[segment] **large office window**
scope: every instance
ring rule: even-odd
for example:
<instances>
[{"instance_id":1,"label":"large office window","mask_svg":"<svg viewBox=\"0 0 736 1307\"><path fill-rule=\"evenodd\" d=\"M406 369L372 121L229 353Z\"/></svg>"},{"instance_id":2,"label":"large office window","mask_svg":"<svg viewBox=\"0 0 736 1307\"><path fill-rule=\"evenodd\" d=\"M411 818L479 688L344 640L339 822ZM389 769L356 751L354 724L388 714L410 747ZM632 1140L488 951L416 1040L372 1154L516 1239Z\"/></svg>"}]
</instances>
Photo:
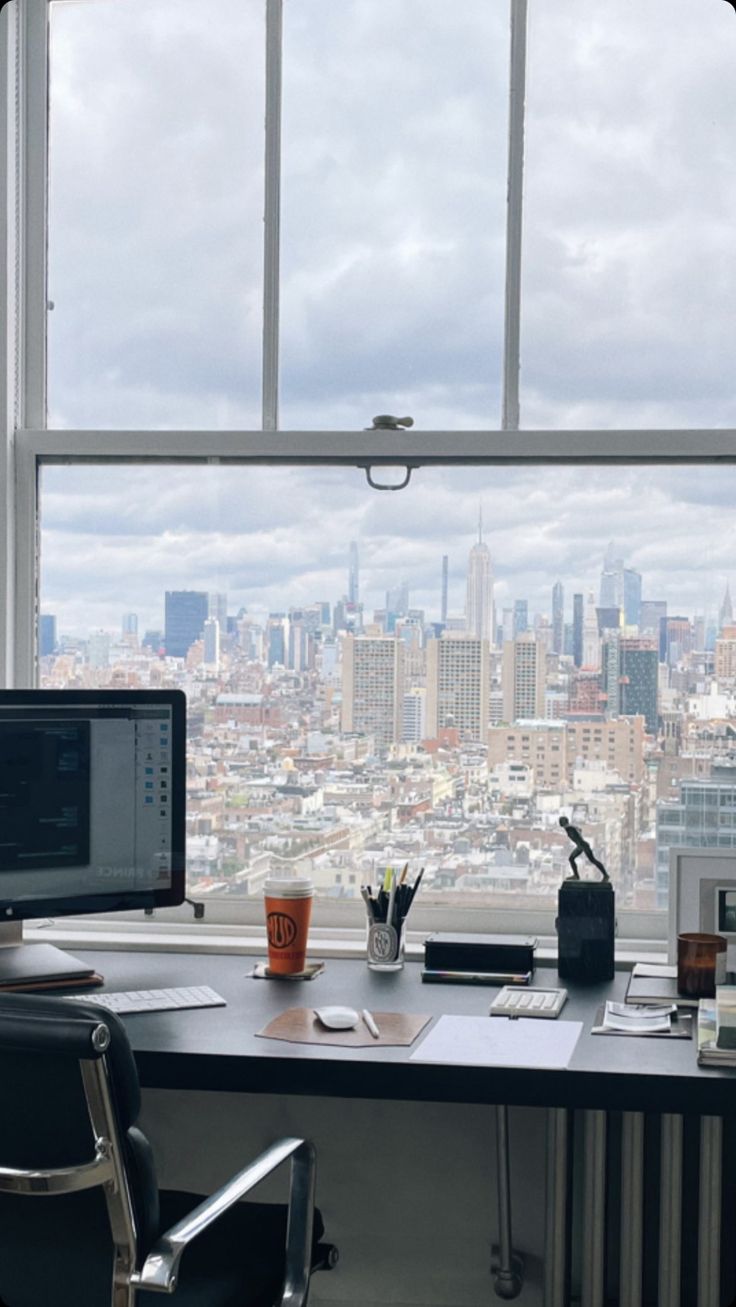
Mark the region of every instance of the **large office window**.
<instances>
[{"instance_id":1,"label":"large office window","mask_svg":"<svg viewBox=\"0 0 736 1307\"><path fill-rule=\"evenodd\" d=\"M622 911L664 910L671 841L736 843L726 819L712 830L689 820L688 781L729 792L736 726L736 628L732 608L735 381L729 358L734 299L733 66L736 26L730 6L667 0L590 7L575 0L399 0L218 0L206 7L183 0L15 0L3 14L8 74L9 202L17 227L7 252L8 462L19 492L4 527L6 615L17 683L184 685L191 700L189 867L200 893L249 904L272 866L312 871L326 905L360 907L359 884L387 862L426 865L426 903L549 914L567 861L561 811L582 825L619 886ZM394 431L374 418L406 418Z\"/></svg>"}]
</instances>

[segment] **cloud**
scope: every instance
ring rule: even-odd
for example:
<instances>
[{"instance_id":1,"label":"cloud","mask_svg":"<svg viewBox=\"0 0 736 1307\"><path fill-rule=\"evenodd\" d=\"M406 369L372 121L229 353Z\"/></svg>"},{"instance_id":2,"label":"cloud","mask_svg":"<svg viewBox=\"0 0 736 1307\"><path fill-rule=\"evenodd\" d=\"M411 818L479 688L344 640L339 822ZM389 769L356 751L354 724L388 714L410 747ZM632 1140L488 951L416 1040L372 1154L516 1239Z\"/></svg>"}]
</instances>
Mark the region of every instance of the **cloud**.
<instances>
[{"instance_id":1,"label":"cloud","mask_svg":"<svg viewBox=\"0 0 736 1307\"><path fill-rule=\"evenodd\" d=\"M480 0L405 0L399 5L302 0L285 6L281 341L281 425L298 430L362 430L378 412L410 413L420 429L496 428L501 408L508 77L508 5ZM110 4L55 6L52 11L51 101L49 389L52 427L252 429L260 424L263 177L264 5L246 0L159 0L144 10ZM668 0L633 6L571 1L531 6L523 252L521 397L525 424L547 429L733 425L736 391L731 355L736 287L733 235L736 180L731 164L736 32L728 6ZM216 588L260 615L318 598L336 600L346 588L348 543L358 539L365 608L381 607L389 584L405 576L415 605L438 617L441 558L449 555L451 611L463 612L468 551L475 538L480 504L499 594L548 613L552 584L595 593L605 545L615 537L628 564L643 571L645 594L692 613L718 604L734 555L734 471L731 467L419 469L401 494L378 494L351 468L49 468L42 475L42 603L72 629L116 624L127 609L160 626L167 587Z\"/></svg>"}]
</instances>

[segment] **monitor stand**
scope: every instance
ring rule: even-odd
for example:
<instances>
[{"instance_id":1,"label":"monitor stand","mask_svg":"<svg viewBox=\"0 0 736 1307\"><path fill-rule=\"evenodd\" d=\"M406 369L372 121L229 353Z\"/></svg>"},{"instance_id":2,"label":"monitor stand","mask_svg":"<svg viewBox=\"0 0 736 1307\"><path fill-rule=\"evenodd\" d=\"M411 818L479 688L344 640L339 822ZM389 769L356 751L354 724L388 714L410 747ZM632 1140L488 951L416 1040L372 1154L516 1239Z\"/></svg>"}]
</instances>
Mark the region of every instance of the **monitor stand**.
<instances>
[{"instance_id":1,"label":"monitor stand","mask_svg":"<svg viewBox=\"0 0 736 1307\"><path fill-rule=\"evenodd\" d=\"M24 943L22 922L0 923L0 989L52 989L85 984L94 974L94 968L51 944L43 943Z\"/></svg>"}]
</instances>

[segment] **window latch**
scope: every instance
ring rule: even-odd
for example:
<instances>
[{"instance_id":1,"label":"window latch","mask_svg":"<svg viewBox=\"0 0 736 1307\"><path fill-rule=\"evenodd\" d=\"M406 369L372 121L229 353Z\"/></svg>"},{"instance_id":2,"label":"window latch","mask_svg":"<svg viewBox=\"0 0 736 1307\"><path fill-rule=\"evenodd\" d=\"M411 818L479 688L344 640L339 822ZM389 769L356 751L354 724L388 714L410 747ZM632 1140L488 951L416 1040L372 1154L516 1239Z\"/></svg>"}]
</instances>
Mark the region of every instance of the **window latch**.
<instances>
[{"instance_id":1,"label":"window latch","mask_svg":"<svg viewBox=\"0 0 736 1307\"><path fill-rule=\"evenodd\" d=\"M372 420L372 426L365 430L400 430L411 427L415 424L413 418L409 416L403 417L397 417L385 414L376 416Z\"/></svg>"},{"instance_id":2,"label":"window latch","mask_svg":"<svg viewBox=\"0 0 736 1307\"><path fill-rule=\"evenodd\" d=\"M360 463L359 466L363 467L369 485L372 489L386 491L401 490L409 484L413 467L418 464L400 464L391 466L396 466L397 470L403 468L404 476L402 480L394 482L378 482L374 480L372 473L375 465L370 463ZM373 417L371 428L365 428L365 430L381 430L400 431L413 426L415 422L411 416L398 417L391 415L384 414Z\"/></svg>"}]
</instances>

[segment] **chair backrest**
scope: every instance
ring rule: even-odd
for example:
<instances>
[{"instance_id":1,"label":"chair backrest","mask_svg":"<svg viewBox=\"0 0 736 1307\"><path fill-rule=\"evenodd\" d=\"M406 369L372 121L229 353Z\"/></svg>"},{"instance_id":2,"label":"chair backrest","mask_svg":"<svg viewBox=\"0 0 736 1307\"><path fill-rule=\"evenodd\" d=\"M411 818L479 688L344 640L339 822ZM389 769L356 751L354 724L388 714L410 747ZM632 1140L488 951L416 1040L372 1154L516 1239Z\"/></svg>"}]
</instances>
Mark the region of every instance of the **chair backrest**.
<instances>
[{"instance_id":1,"label":"chair backrest","mask_svg":"<svg viewBox=\"0 0 736 1307\"><path fill-rule=\"evenodd\" d=\"M35 995L5 994L0 995L0 1187L3 1169L47 1171L72 1168L78 1172L68 1185L92 1183L96 1186L68 1192L43 1192L42 1182L30 1192L0 1192L0 1299L11 1307L99 1307L110 1303L113 1278L145 1256L158 1231L158 1191L150 1146L135 1124L140 1108L140 1089L134 1060L123 1024L112 1014L94 1005ZM105 1166L120 1167L123 1184L101 1187ZM101 1162L98 1139L106 1138ZM100 1170L88 1170L97 1158ZM8 1177L4 1185L21 1183ZM56 1177L54 1187L66 1182Z\"/></svg>"}]
</instances>

